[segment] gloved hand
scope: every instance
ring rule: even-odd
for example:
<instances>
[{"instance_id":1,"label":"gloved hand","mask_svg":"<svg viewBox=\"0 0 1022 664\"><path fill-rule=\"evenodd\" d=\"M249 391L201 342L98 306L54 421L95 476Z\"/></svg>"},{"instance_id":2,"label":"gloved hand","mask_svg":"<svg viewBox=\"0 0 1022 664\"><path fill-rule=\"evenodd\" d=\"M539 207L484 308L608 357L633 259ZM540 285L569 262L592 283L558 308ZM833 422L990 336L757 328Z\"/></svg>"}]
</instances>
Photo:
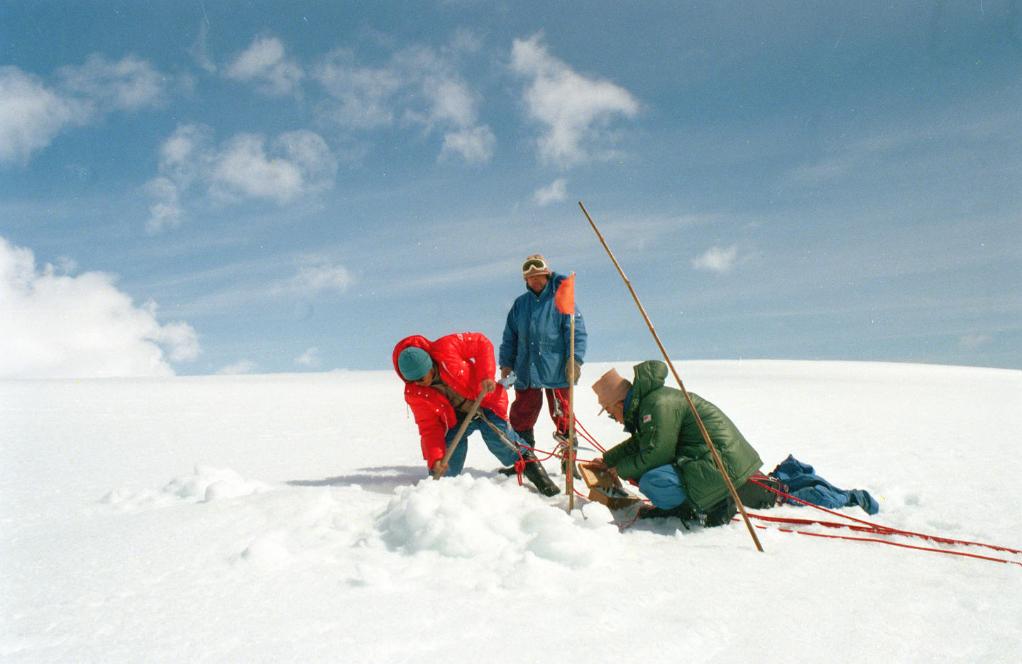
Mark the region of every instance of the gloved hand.
<instances>
[{"instance_id":1,"label":"gloved hand","mask_svg":"<svg viewBox=\"0 0 1022 664\"><path fill-rule=\"evenodd\" d=\"M565 368L565 375L567 382L576 386L580 378L582 363L576 360L573 366L571 362L566 363ZM574 365L574 375L572 375L572 368Z\"/></svg>"}]
</instances>

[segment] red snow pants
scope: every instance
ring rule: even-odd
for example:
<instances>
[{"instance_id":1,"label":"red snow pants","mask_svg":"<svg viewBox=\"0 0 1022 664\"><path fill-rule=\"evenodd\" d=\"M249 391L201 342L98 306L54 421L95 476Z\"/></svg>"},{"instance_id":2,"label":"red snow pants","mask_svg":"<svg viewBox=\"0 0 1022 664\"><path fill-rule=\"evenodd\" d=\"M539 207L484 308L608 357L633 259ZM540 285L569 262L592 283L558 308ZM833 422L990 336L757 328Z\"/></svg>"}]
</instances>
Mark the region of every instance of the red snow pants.
<instances>
[{"instance_id":1,"label":"red snow pants","mask_svg":"<svg viewBox=\"0 0 1022 664\"><path fill-rule=\"evenodd\" d=\"M543 393L545 392L549 412L557 432L563 434L567 434L569 417L568 388L533 388L529 389L515 390L515 398L510 408L510 425L516 431L524 431L533 429L538 418L543 402Z\"/></svg>"}]
</instances>

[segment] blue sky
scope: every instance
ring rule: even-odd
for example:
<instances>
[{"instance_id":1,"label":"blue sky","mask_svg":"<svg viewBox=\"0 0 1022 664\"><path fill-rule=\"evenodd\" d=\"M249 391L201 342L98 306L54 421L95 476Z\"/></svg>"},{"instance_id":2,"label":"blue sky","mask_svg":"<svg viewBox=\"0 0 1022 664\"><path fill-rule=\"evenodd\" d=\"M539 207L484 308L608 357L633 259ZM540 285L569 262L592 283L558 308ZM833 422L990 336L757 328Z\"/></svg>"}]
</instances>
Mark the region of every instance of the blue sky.
<instances>
[{"instance_id":1,"label":"blue sky","mask_svg":"<svg viewBox=\"0 0 1022 664\"><path fill-rule=\"evenodd\" d=\"M603 230L674 357L878 360L1022 368L1022 13L1013 2L906 3L637 3L17 2L0 0L0 309L0 376L188 374L384 368L401 336L480 329L498 342L507 309L524 288L517 269L525 255L542 251L559 272L577 271L577 297L589 330L589 360L645 359L658 353L620 280L577 207L582 199Z\"/></svg>"}]
</instances>

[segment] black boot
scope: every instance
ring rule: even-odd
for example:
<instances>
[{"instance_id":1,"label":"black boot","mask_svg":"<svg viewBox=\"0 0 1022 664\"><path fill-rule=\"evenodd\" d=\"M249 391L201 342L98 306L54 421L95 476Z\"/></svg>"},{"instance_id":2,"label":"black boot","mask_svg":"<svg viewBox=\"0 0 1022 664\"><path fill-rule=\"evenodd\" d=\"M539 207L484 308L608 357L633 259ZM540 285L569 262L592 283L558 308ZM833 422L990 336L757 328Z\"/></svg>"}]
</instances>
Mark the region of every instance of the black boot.
<instances>
[{"instance_id":1,"label":"black boot","mask_svg":"<svg viewBox=\"0 0 1022 664\"><path fill-rule=\"evenodd\" d=\"M669 518L678 518L683 521L694 520L697 518L697 513L687 500L681 504L671 509L663 509L653 506L641 508L637 516L638 519Z\"/></svg>"},{"instance_id":2,"label":"black boot","mask_svg":"<svg viewBox=\"0 0 1022 664\"><path fill-rule=\"evenodd\" d=\"M529 429L528 430L516 431L515 432L530 448L535 449L534 429ZM513 466L500 468L498 472L507 476L514 476L517 472Z\"/></svg>"},{"instance_id":3,"label":"black boot","mask_svg":"<svg viewBox=\"0 0 1022 664\"><path fill-rule=\"evenodd\" d=\"M729 495L725 499L709 509L706 513L703 524L707 528L721 526L728 524L737 513L737 509L733 500Z\"/></svg>"},{"instance_id":4,"label":"black boot","mask_svg":"<svg viewBox=\"0 0 1022 664\"><path fill-rule=\"evenodd\" d=\"M560 461L562 475L566 474L567 470L568 436L564 434L554 431L553 437L557 443L557 451L561 456L561 463ZM573 474L575 479L582 479L579 471L577 467L577 461L573 468ZM577 442L575 448L577 460Z\"/></svg>"},{"instance_id":5,"label":"black boot","mask_svg":"<svg viewBox=\"0 0 1022 664\"><path fill-rule=\"evenodd\" d=\"M536 458L534 453L530 450L522 449L522 457L525 462L524 473L527 478L537 489L543 496L550 496L557 495L560 491L559 487L552 482L543 466Z\"/></svg>"}]
</instances>

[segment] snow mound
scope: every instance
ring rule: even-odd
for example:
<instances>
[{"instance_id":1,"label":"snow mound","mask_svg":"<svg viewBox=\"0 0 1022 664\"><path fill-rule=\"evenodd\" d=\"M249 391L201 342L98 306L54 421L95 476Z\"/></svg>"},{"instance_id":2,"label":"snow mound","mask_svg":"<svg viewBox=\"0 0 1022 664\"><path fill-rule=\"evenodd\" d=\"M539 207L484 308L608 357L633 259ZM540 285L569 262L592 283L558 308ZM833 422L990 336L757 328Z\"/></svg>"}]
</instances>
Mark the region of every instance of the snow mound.
<instances>
[{"instance_id":1,"label":"snow mound","mask_svg":"<svg viewBox=\"0 0 1022 664\"><path fill-rule=\"evenodd\" d=\"M383 541L390 549L409 554L432 552L448 557L496 560L506 563L522 562L535 557L570 567L579 568L591 566L610 549L620 547L620 536L608 510L577 511L570 515L508 478L476 478L463 475L438 482L426 479L411 487L399 487L376 525Z\"/></svg>"},{"instance_id":2,"label":"snow mound","mask_svg":"<svg viewBox=\"0 0 1022 664\"><path fill-rule=\"evenodd\" d=\"M198 503L212 502L218 500L242 497L270 490L270 486L261 482L246 479L230 468L221 469L205 466L196 466L192 474L174 478L159 490L146 489L136 490L126 488L116 489L105 495L101 502L123 509L137 509L149 507L160 507L178 503L182 501Z\"/></svg>"}]
</instances>

